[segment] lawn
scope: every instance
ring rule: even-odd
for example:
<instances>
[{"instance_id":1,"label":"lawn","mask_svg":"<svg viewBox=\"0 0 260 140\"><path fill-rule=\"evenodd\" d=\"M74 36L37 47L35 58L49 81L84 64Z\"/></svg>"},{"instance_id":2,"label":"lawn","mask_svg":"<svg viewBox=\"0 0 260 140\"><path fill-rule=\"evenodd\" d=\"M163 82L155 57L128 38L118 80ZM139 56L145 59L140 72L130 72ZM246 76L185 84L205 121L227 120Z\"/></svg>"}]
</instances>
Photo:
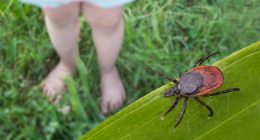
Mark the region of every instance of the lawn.
<instances>
[{"instance_id":1,"label":"lawn","mask_svg":"<svg viewBox=\"0 0 260 140\"><path fill-rule=\"evenodd\" d=\"M91 39L89 28L82 17L80 47L81 59L78 63L78 76L74 79L69 79L66 81L68 89L63 100L57 105L50 104L43 95L39 86L41 82L58 61L58 59L48 38L47 32L43 21L43 17L40 9L29 5L23 5L16 0L0 0L0 137L8 140L11 139L56 139L77 139L91 129L110 116L101 115L99 109L100 96L98 68L96 60L95 48ZM126 6L124 15L125 23L125 37L124 46L117 63L127 92L128 96L125 106L133 102L147 93L167 82L167 81L151 72L147 70L150 69L162 72L173 77L177 77L179 73L189 69L200 56L219 50L221 54L212 59L209 64L224 57L229 54L252 43L259 41L260 37L260 3L256 0L202 0L198 1L186 0L163 0L159 1L143 0L137 0L137 2ZM58 110L65 106L69 106L73 109L67 114L63 114Z\"/></svg>"}]
</instances>

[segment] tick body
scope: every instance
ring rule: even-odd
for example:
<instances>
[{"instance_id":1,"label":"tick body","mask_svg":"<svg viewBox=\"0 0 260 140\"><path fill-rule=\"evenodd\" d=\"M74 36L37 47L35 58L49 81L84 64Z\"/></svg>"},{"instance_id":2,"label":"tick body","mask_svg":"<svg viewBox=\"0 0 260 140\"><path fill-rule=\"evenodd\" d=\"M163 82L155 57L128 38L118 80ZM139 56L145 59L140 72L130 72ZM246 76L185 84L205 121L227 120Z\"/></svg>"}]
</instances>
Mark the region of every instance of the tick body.
<instances>
[{"instance_id":1,"label":"tick body","mask_svg":"<svg viewBox=\"0 0 260 140\"><path fill-rule=\"evenodd\" d=\"M200 101L199 97L203 97L216 96L222 94L241 90L238 88L230 88L225 90L212 93L213 90L217 89L223 85L224 79L223 73L218 67L212 66L201 66L202 63L210 57L218 53L219 52L215 52L205 57L203 57L197 61L193 68L187 72L181 75L182 76L178 79L180 80L173 79L173 80L165 76L164 77L171 81L175 83L175 85L166 92L164 93L165 97L176 96L176 98L171 106L164 114L164 116L165 116L172 111L182 98L184 98L184 101L183 108L180 115L179 119L177 121L174 126L176 128L180 123L186 111L187 107L187 103L189 98L192 98L209 111L209 116L213 115L213 109L201 100Z\"/></svg>"}]
</instances>

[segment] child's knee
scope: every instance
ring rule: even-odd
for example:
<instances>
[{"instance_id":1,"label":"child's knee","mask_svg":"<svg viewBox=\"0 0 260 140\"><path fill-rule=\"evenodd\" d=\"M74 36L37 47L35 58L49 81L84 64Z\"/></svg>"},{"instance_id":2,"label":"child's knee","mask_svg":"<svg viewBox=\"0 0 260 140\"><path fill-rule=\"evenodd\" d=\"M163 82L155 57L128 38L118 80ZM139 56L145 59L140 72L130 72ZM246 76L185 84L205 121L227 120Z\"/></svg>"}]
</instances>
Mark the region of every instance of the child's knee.
<instances>
[{"instance_id":1,"label":"child's knee","mask_svg":"<svg viewBox=\"0 0 260 140\"><path fill-rule=\"evenodd\" d=\"M108 10L94 11L97 10L97 9L90 11L87 10L86 12L84 9L83 13L91 27L94 28L103 28L107 29L114 28L118 26L122 20L122 14L123 8L121 7L117 7L119 8L116 8Z\"/></svg>"},{"instance_id":2,"label":"child's knee","mask_svg":"<svg viewBox=\"0 0 260 140\"><path fill-rule=\"evenodd\" d=\"M93 24L90 26L94 27L94 26L98 28L103 28L108 29L117 27L121 21L122 17L120 16L111 16L109 17L98 17L96 18L92 21L90 21L90 24Z\"/></svg>"},{"instance_id":3,"label":"child's knee","mask_svg":"<svg viewBox=\"0 0 260 140\"><path fill-rule=\"evenodd\" d=\"M73 4L68 4L64 6L56 8L47 8L43 9L43 11L45 15L48 19L49 20L54 24L59 25L59 26L62 25L66 24L72 21L78 20L78 18L80 14L80 9L79 4L75 3L71 3Z\"/></svg>"}]
</instances>

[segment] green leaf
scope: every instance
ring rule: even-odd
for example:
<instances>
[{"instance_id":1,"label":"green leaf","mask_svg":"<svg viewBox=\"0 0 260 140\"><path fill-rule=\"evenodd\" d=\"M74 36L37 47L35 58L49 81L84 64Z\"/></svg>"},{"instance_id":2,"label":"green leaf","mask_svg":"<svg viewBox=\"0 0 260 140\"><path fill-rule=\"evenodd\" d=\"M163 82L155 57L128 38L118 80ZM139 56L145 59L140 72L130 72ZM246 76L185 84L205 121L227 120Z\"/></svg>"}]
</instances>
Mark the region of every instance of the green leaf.
<instances>
[{"instance_id":1,"label":"green leaf","mask_svg":"<svg viewBox=\"0 0 260 140\"><path fill-rule=\"evenodd\" d=\"M252 139L256 139L260 137L259 129L260 123L260 75L260 41L233 54L213 64L223 70L225 78L224 85L218 90L234 87L239 87L242 91L213 97L200 98L212 107L215 113L212 117L208 118L208 112L196 102L189 99L187 111L181 124L176 129L172 128L178 117L182 107L182 102L167 116L163 119L160 117L173 102L174 98L164 98L162 94L174 84L169 83L153 91L144 97L133 103L104 122L81 138L82 140L86 139L97 140L103 139L124 140L152 140L195 139L214 139L229 140L233 139L237 140Z\"/></svg>"}]
</instances>

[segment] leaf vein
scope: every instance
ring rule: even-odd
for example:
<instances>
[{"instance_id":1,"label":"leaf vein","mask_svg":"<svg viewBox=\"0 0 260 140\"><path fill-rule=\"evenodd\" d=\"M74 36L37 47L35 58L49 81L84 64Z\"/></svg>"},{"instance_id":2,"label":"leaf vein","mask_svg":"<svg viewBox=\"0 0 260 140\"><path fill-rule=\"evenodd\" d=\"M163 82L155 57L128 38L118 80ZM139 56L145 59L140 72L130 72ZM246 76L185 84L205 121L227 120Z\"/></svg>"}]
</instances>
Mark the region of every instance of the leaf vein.
<instances>
[{"instance_id":1,"label":"leaf vein","mask_svg":"<svg viewBox=\"0 0 260 140\"><path fill-rule=\"evenodd\" d=\"M194 139L195 140L199 139L214 131L216 129L217 129L226 123L238 116L242 113L251 108L257 105L260 101L260 100L257 100L256 102L248 106L232 116L227 119L214 127L205 133L201 135Z\"/></svg>"}]
</instances>

